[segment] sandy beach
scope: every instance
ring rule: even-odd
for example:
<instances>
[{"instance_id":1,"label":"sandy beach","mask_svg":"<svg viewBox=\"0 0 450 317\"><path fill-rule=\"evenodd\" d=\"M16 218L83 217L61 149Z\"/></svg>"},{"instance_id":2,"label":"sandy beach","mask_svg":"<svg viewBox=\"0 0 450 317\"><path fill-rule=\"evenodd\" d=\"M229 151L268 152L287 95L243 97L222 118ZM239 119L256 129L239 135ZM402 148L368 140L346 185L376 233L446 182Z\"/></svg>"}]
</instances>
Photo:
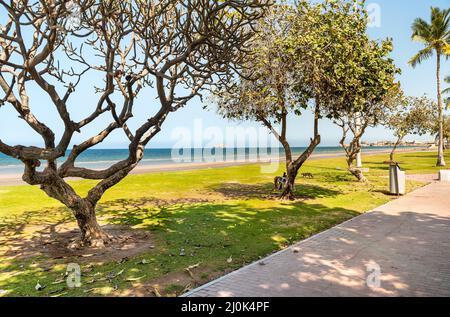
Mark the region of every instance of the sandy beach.
<instances>
[{"instance_id":1,"label":"sandy beach","mask_svg":"<svg viewBox=\"0 0 450 317\"><path fill-rule=\"evenodd\" d=\"M202 169L227 167L250 164L260 164L269 163L269 161L259 160L261 161L235 160L237 161L223 162L198 162L174 164L152 165L141 165L136 167L130 174L142 174L163 172L182 171ZM0 186L8 186L27 185L22 179L22 174L8 174L4 175L0 175ZM311 154L310 160L326 159L328 158L345 157L344 153L338 152L340 153L329 153ZM435 151L421 147L417 148L398 149L397 152L402 152ZM389 154L390 150L383 149L381 150L372 150L364 155ZM284 159L280 157L280 162L284 161ZM68 178L68 180L75 180L75 178Z\"/></svg>"}]
</instances>

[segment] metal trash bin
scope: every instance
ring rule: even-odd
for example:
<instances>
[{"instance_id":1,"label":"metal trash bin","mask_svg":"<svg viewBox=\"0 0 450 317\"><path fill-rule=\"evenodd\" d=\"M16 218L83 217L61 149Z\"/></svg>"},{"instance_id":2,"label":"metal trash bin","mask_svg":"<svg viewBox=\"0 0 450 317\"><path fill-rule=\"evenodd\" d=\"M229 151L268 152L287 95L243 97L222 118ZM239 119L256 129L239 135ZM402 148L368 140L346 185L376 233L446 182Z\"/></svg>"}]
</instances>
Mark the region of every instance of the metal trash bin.
<instances>
[{"instance_id":1,"label":"metal trash bin","mask_svg":"<svg viewBox=\"0 0 450 317\"><path fill-rule=\"evenodd\" d=\"M439 180L442 182L450 182L450 169L448 170L440 170L439 175Z\"/></svg>"},{"instance_id":2,"label":"metal trash bin","mask_svg":"<svg viewBox=\"0 0 450 317\"><path fill-rule=\"evenodd\" d=\"M389 178L390 194L395 195L404 195L406 192L406 176L405 172L400 170L399 165L396 163L390 163L389 170Z\"/></svg>"}]
</instances>

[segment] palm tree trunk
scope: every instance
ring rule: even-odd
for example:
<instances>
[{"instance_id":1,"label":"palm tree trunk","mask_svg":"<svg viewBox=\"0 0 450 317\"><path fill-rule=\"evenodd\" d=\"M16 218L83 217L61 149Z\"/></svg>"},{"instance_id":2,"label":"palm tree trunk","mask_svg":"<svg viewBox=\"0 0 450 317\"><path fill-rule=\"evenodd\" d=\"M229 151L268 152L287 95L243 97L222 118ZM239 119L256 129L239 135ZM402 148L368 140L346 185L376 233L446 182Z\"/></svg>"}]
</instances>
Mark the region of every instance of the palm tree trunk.
<instances>
[{"instance_id":1,"label":"palm tree trunk","mask_svg":"<svg viewBox=\"0 0 450 317\"><path fill-rule=\"evenodd\" d=\"M437 166L445 166L444 154L443 147L444 143L443 136L443 106L441 92L441 81L440 77L441 57L441 53L438 49L437 52L437 93L438 97L439 125L439 132L438 153Z\"/></svg>"}]
</instances>

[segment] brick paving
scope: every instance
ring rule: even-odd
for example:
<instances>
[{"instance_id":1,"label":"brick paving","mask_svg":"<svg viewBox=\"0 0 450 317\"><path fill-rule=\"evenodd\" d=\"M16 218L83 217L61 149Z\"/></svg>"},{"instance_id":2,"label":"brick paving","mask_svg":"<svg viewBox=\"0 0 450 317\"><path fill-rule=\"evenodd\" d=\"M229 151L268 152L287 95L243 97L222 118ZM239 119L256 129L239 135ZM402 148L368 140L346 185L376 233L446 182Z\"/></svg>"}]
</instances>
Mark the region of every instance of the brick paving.
<instances>
[{"instance_id":1,"label":"brick paving","mask_svg":"<svg viewBox=\"0 0 450 317\"><path fill-rule=\"evenodd\" d=\"M310 296L450 296L450 183L434 182L414 192L312 237L264 259L247 266L189 292L185 296L203 297L216 296L224 297L241 296L249 297ZM379 267L380 274L376 275Z\"/></svg>"}]
</instances>

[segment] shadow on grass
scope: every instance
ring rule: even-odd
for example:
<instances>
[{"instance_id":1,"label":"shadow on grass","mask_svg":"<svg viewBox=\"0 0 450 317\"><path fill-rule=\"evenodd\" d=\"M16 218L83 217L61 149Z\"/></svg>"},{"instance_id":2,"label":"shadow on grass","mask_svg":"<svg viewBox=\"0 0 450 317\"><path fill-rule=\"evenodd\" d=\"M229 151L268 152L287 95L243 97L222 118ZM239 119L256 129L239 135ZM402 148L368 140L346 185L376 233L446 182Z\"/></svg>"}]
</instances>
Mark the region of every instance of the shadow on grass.
<instances>
[{"instance_id":1,"label":"shadow on grass","mask_svg":"<svg viewBox=\"0 0 450 317\"><path fill-rule=\"evenodd\" d=\"M269 183L255 184L229 183L223 183L225 184L215 185L209 189L215 192L221 194L225 197L231 199L274 199L278 198L282 191L274 190L274 185ZM334 190L319 186L310 184L305 184L297 181L295 192L295 197L299 199L311 199L329 197L335 197L341 194L343 192L336 190Z\"/></svg>"},{"instance_id":2,"label":"shadow on grass","mask_svg":"<svg viewBox=\"0 0 450 317\"><path fill-rule=\"evenodd\" d=\"M2 238L23 234L26 228L32 226L48 226L49 229L54 231L54 227L60 224L66 223L74 220L73 216L69 209L65 207L57 207L53 208L47 208L37 211L26 211L20 214L7 217L0 218L0 233Z\"/></svg>"},{"instance_id":3,"label":"shadow on grass","mask_svg":"<svg viewBox=\"0 0 450 317\"><path fill-rule=\"evenodd\" d=\"M138 269L139 276L149 276L143 283L147 283L196 263L200 263L217 272L227 271L240 267L281 248L331 227L358 214L354 211L342 208L329 208L323 205L294 202L263 208L257 208L244 203L231 204L217 203L180 204L152 208L150 213L144 208L130 207L126 210L115 210L113 206L105 205L103 212L111 216L110 221L120 224L132 220L141 228L151 231L157 245L151 256L152 265L141 265L129 260L124 266L114 266L115 272L125 267L130 273ZM434 243L448 241L450 218L432 214L405 212L394 215L375 212L368 216L358 218L339 230L339 234L327 239L317 240L318 245L296 255L297 270L294 274L301 274L302 288L322 291L329 296L380 295L394 296L406 291L414 291L416 285L410 285L410 270L421 266L409 266L412 253L415 261L420 260L431 272L438 272L450 255L447 248L443 248L439 257L435 257ZM2 289L14 290L10 295L22 295L24 291L28 295L47 296L61 287L47 282L47 288L39 293L33 289L38 275L35 267L16 265L8 269L13 277L0 282ZM354 272L366 272L366 264L376 260L385 269L382 287L375 290L369 289L361 277L341 274L339 268L345 267ZM259 290L262 294L275 296L287 288L281 286L288 282L293 289L299 285L291 278L279 279L279 284L269 284ZM376 244L377 248L368 248L352 261L341 260L351 247L362 242ZM106 295L99 289L85 293L95 285L83 285L82 289L72 291L67 295ZM117 283L128 289L134 289L125 281L123 285L118 281L126 277L119 277L113 282L104 281L101 285L112 286ZM61 275L48 276L40 271L41 280L53 281ZM388 238L380 240L380 233L390 229ZM438 288L430 284L430 290L440 290L448 293L450 288ZM46 267L45 259L40 259L39 267ZM327 289L321 289L326 275ZM162 268L160 273L154 273L154 268ZM260 269L270 268L270 262ZM155 217L161 220L157 223L153 223ZM181 257L180 248L186 254ZM61 259L55 263L64 263ZM105 271L98 276L106 275ZM24 284L30 285L25 289Z\"/></svg>"},{"instance_id":4,"label":"shadow on grass","mask_svg":"<svg viewBox=\"0 0 450 317\"><path fill-rule=\"evenodd\" d=\"M383 162L368 162L369 167L370 166L374 166L373 169L375 169L379 171L389 171L389 165L387 163ZM400 161L400 167L402 163Z\"/></svg>"},{"instance_id":5,"label":"shadow on grass","mask_svg":"<svg viewBox=\"0 0 450 317\"><path fill-rule=\"evenodd\" d=\"M254 240L268 244L271 249L275 246L280 247L290 241L296 241L356 215L357 211L341 208L329 208L320 204L307 204L299 201L293 202L282 202L274 201L265 206L259 203L255 206L251 203L231 201L222 203L200 202L193 202L163 203L160 199L158 205L154 204L154 199L132 199L125 201L123 199L100 204L97 210L98 218L111 225L121 225L154 233L167 243L172 240L179 241L184 240L195 241L195 245L200 246L206 243L211 246L218 244L223 248L224 241L229 240L233 242ZM57 208L57 213L63 213L67 215L54 223L42 223L36 226L36 213L26 213L23 218L17 218L0 229L2 236L1 244L7 246L7 251L2 254L16 258L27 257L40 253L41 255L55 257L50 247L46 249L45 245L52 245L56 239L59 254L63 253L60 242L66 242L78 234L78 230L74 223L74 219L69 210L65 208ZM302 191L298 191L304 195L338 195L335 191L319 190L314 186L309 186ZM72 252L67 252L69 258Z\"/></svg>"},{"instance_id":6,"label":"shadow on grass","mask_svg":"<svg viewBox=\"0 0 450 317\"><path fill-rule=\"evenodd\" d=\"M197 199L185 198L167 200L151 197L136 199L119 199L99 204L97 208L97 214L99 219L106 223L141 229L148 231L165 232L169 237L173 233L190 235L200 229L194 237L202 237L202 233L206 232L209 241L214 240L213 236L219 230L225 232L231 227L251 224L243 233L252 233L258 230L266 231L271 229L278 224L282 227L298 226L300 231L305 222L317 217L320 223L331 221L337 216L337 222L343 214L345 219L355 215L355 211L337 208L331 209L319 204L306 204L302 202L255 201L246 203L245 198L261 198L270 188L271 184L249 185L232 183L223 185L215 189L226 197L234 199L241 199L241 201L227 201L223 203L212 202L205 199ZM29 257L39 254L54 257L64 256L64 245L68 245L79 234L71 211L64 207L35 212L26 212L17 216L0 220L1 245L6 245L8 250L4 255L14 258ZM296 189L296 197L307 199L330 197L338 196L342 192L308 184L299 184ZM280 246L291 239L275 233L274 243ZM316 231L316 225L308 222L307 227L312 229L311 233ZM296 239L304 237L305 234L295 235ZM235 232L234 235L240 236L242 232ZM69 257L74 252L66 252ZM240 238L245 239L245 235Z\"/></svg>"},{"instance_id":7,"label":"shadow on grass","mask_svg":"<svg viewBox=\"0 0 450 317\"><path fill-rule=\"evenodd\" d=\"M141 199L126 201L120 200L104 203L99 206L98 215L110 224L131 226L138 231L150 232L154 249L141 251L140 256L151 256L153 265L140 265L136 260L127 262L131 273L136 269L144 276L154 279L169 273L178 271L190 265L201 263L213 271L222 272L237 268L297 241L301 240L357 215L356 211L340 208L332 208L319 204L308 204L301 202L258 202L232 201L220 203L207 202L150 205L151 198L145 204ZM31 294L45 296L61 287L50 283L60 278L58 274L48 271L49 267L70 262L72 257L69 251L64 258L55 258L44 248L40 248L38 267L45 271L40 271L41 281L49 281L44 292L38 292L34 290L35 281L34 268L18 265L28 260L19 256L35 251L35 247L43 242L43 238L59 239L58 232L52 236L53 227L46 227L25 239L15 236L10 236L7 242L9 248L14 247L14 260L15 265L10 265L8 271L13 277L0 283L0 288L16 290L15 295ZM83 295L84 288L68 293ZM161 268L159 272L155 272L154 268ZM74 221L70 218L62 221ZM89 257L82 262L89 262ZM182 257L179 250L183 250ZM105 265L109 263L106 258Z\"/></svg>"},{"instance_id":8,"label":"shadow on grass","mask_svg":"<svg viewBox=\"0 0 450 317\"><path fill-rule=\"evenodd\" d=\"M356 178L353 175L349 174L351 173L344 168L340 170L340 173L329 173L331 172L323 173L321 174L322 180L326 182L327 183L342 183L355 182Z\"/></svg>"},{"instance_id":9,"label":"shadow on grass","mask_svg":"<svg viewBox=\"0 0 450 317\"><path fill-rule=\"evenodd\" d=\"M276 259L268 259L263 267L239 272L230 279L226 278L209 289L209 296L223 295L236 297L325 296L351 297L358 296L437 296L448 297L450 293L449 272L442 273L442 268L447 267L450 256L450 250L447 246L450 238L450 217L435 214L411 212L400 212L394 215L376 211L370 214L356 219L335 230L327 236L316 237L298 246L300 252L293 256L283 253ZM371 287L367 281L368 271L372 264L382 268L382 281L378 287ZM238 288L230 281L248 278L250 274L249 282L250 288Z\"/></svg>"},{"instance_id":10,"label":"shadow on grass","mask_svg":"<svg viewBox=\"0 0 450 317\"><path fill-rule=\"evenodd\" d=\"M254 206L244 202L181 204L163 206L152 208L123 209L119 210L115 209L113 204L103 206L101 213L109 216L109 222L116 224L126 224L152 232L163 237L166 242L185 239L186 243L197 247L206 246L211 247L216 246L222 248L229 244L224 241L233 241L233 244L246 241L250 243L261 243L279 247L288 242L304 238L358 214L358 212L343 208L329 208L320 204L307 204L299 201L282 203L275 202L275 206Z\"/></svg>"}]
</instances>

